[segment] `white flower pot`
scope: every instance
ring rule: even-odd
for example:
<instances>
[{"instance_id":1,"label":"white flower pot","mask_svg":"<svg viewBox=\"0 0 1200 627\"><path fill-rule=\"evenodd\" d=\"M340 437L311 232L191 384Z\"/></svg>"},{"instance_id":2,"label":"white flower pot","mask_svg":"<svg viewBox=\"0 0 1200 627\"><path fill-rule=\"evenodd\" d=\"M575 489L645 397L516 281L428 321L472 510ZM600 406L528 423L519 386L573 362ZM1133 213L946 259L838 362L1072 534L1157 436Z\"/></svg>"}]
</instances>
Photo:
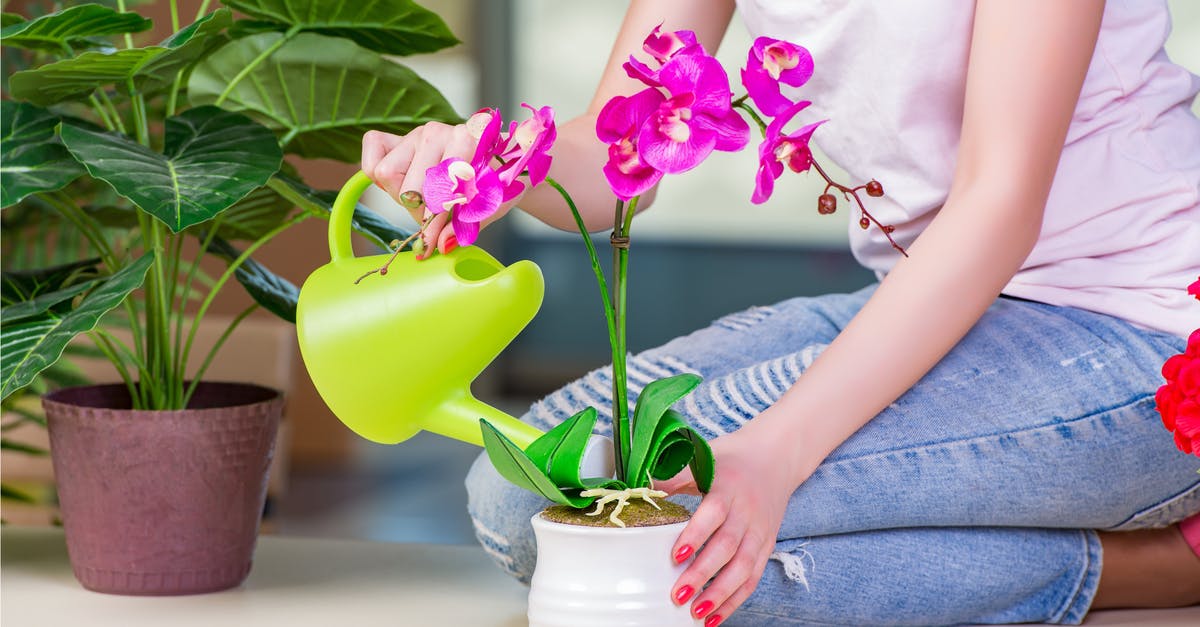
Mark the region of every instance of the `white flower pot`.
<instances>
[{"instance_id":1,"label":"white flower pot","mask_svg":"<svg viewBox=\"0 0 1200 627\"><path fill-rule=\"evenodd\" d=\"M690 604L676 605L671 599L672 586L689 563L675 564L670 557L672 546L687 523L645 527L616 528L578 526L544 520L539 513L531 519L537 542L537 560L529 594L528 615L530 627L696 627L703 624L690 615Z\"/></svg>"}]
</instances>

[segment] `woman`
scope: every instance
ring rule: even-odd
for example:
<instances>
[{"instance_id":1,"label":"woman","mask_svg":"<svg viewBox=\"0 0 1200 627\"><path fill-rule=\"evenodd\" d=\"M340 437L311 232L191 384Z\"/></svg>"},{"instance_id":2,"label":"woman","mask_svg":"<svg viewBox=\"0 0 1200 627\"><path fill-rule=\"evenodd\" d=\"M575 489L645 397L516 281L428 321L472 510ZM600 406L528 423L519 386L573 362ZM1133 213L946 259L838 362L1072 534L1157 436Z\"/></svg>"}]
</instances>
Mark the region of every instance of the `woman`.
<instances>
[{"instance_id":1,"label":"woman","mask_svg":"<svg viewBox=\"0 0 1200 627\"><path fill-rule=\"evenodd\" d=\"M1200 274L1200 123L1187 109L1200 84L1160 52L1170 25L1164 2L931 1L906 3L745 0L737 4L751 32L805 44L815 56L818 71L803 92L817 116L833 120L814 139L857 180L879 179L889 194L871 209L910 253L899 258L881 232L851 229L854 254L882 280L855 294L795 299L717 321L713 326L631 358L628 375L635 384L683 371L699 372L707 382L679 407L712 441L718 475L672 552L678 560L696 556L672 592L707 624L893 624L1046 622L1079 623L1090 607L1156 607L1200 603L1200 562L1175 523L1200 511L1198 461L1175 450L1154 409L1160 367L1200 322L1200 310L1183 289ZM633 1L588 114L560 126L552 175L574 194L590 226L600 230L611 217L611 195L600 172L607 155L594 134L595 115L610 97L641 89L620 67L653 27L694 30L707 50L715 50L735 9L733 0L704 3ZM483 456L467 479L479 540L511 574L528 579L535 559L528 517L544 504L500 479ZM475 143L465 128L429 125L401 138L373 132L364 139L363 170L393 196L421 188L425 170L450 156L469 158ZM547 429L608 390L608 370L595 372L534 406L525 419ZM572 229L571 217L553 190L534 188L514 203L553 226ZM449 251L458 243L440 215L426 231L427 250ZM676 493L694 489L686 476L666 485Z\"/></svg>"}]
</instances>

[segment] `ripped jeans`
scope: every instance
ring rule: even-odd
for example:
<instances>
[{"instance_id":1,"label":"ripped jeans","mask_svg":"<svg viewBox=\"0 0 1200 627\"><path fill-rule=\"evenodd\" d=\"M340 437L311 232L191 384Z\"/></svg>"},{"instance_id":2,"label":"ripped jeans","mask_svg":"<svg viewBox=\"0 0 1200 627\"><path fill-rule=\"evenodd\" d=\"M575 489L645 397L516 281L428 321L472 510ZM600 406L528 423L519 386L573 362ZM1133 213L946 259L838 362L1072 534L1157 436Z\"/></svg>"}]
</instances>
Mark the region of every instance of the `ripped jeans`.
<instances>
[{"instance_id":1,"label":"ripped jeans","mask_svg":"<svg viewBox=\"0 0 1200 627\"><path fill-rule=\"evenodd\" d=\"M1153 401L1164 359L1184 349L1184 339L1137 328L1111 316L1001 297L958 345L910 390L839 447L792 496L772 557L756 590L726 625L909 625L1040 622L1078 624L1086 614L1097 588L1103 555L1096 531L1166 526L1200 510L1200 460L1180 453L1161 424ZM731 432L779 398L859 310L874 289L873 285L853 294L794 299L726 316L707 328L629 358L630 400L651 380L683 372L698 372L706 382L676 406L707 439ZM468 474L469 508L480 543L505 571L527 583L535 563L535 545L528 519L547 502L502 480L482 454ZM535 404L523 419L545 430L590 404L600 411L599 431L609 430L610 368L593 372ZM696 498L672 497L694 510Z\"/></svg>"}]
</instances>

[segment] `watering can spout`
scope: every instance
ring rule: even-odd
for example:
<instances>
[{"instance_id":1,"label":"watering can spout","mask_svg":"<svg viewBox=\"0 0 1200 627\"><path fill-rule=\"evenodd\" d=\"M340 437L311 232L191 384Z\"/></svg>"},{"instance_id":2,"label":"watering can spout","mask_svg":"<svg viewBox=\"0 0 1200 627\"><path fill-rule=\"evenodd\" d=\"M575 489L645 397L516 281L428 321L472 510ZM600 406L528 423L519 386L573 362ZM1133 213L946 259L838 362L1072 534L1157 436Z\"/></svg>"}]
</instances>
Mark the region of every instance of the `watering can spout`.
<instances>
[{"instance_id":1,"label":"watering can spout","mask_svg":"<svg viewBox=\"0 0 1200 627\"><path fill-rule=\"evenodd\" d=\"M522 449L542 434L539 430L472 397L470 384L532 319L542 303L544 284L540 268L530 261L519 261L506 267L477 246L468 246L418 262L411 250L398 254L386 273L365 274L384 265L390 255L355 257L350 242L350 223L358 198L371 182L361 172L350 179L335 201L330 221L330 262L314 271L305 282L299 296L296 325L302 357L316 388L334 414L360 436L381 443L399 443L423 429L480 446L483 442L478 419L485 418ZM601 471L604 461L599 448L591 457Z\"/></svg>"}]
</instances>

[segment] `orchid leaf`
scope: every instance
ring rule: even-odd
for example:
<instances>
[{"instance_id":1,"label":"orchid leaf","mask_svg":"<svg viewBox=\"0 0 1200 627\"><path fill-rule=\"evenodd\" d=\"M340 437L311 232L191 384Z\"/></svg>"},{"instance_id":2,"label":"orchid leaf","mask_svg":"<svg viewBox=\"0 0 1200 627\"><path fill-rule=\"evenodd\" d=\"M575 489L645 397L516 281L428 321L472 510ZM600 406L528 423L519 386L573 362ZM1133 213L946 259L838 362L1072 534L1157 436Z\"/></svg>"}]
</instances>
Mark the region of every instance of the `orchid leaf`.
<instances>
[{"instance_id":1,"label":"orchid leaf","mask_svg":"<svg viewBox=\"0 0 1200 627\"><path fill-rule=\"evenodd\" d=\"M7 207L17 203L31 194L61 189L84 173L84 169L64 147L56 133L60 118L49 111L30 104L5 100L0 103L0 207Z\"/></svg>"},{"instance_id":2,"label":"orchid leaf","mask_svg":"<svg viewBox=\"0 0 1200 627\"><path fill-rule=\"evenodd\" d=\"M304 32L289 39L282 33L266 32L234 40L200 62L191 73L187 95L193 104L218 104L228 110L244 111L281 135L285 151L309 158L329 158L351 163L359 161L361 138L366 131L374 129L402 135L430 121L459 122L459 118L442 94L411 70L345 39Z\"/></svg>"},{"instance_id":3,"label":"orchid leaf","mask_svg":"<svg viewBox=\"0 0 1200 627\"><path fill-rule=\"evenodd\" d=\"M232 22L231 13L228 9L221 9L204 17L165 40L162 45L118 50L110 53L100 52L86 52L77 56L13 74L8 84L14 98L45 106L65 101L88 98L97 88L113 84L125 90L131 82L136 89L144 93L169 84L175 76L223 41L217 34Z\"/></svg>"},{"instance_id":4,"label":"orchid leaf","mask_svg":"<svg viewBox=\"0 0 1200 627\"><path fill-rule=\"evenodd\" d=\"M335 37L342 37L352 40L364 48L391 55L407 55L433 52L459 43L441 17L409 0L368 0L360 2L346 2L342 0L222 0L223 4L259 20L252 24L257 29L271 27L275 30L283 31L293 27Z\"/></svg>"},{"instance_id":5,"label":"orchid leaf","mask_svg":"<svg viewBox=\"0 0 1200 627\"><path fill-rule=\"evenodd\" d=\"M282 154L272 133L244 115L206 106L189 110L166 120L166 139L163 154L157 153L119 134L101 132L63 123L60 133L67 148L88 170L92 176L105 181L119 194L164 223L174 232L211 219L268 181L280 168Z\"/></svg>"},{"instance_id":6,"label":"orchid leaf","mask_svg":"<svg viewBox=\"0 0 1200 627\"><path fill-rule=\"evenodd\" d=\"M37 374L57 361L67 345L76 335L93 329L102 316L119 305L134 290L142 285L147 271L154 260L153 253L146 253L142 257L110 276L84 297L73 309L61 315L52 310L35 317L22 319L9 325L5 320L0 328L0 351L5 355L0 371L0 398L4 398L29 384Z\"/></svg>"},{"instance_id":7,"label":"orchid leaf","mask_svg":"<svg viewBox=\"0 0 1200 627\"><path fill-rule=\"evenodd\" d=\"M289 281L279 276L251 258L246 258L235 272L235 277L253 299L264 308L290 323L295 323L299 290ZM219 236L212 239L208 251L230 262L236 260L242 252Z\"/></svg>"},{"instance_id":8,"label":"orchid leaf","mask_svg":"<svg viewBox=\"0 0 1200 627\"><path fill-rule=\"evenodd\" d=\"M546 472L555 485L561 489L588 489L588 487L600 487L593 482L586 486L580 471L597 416L595 408L589 407L569 418L530 444L525 450L527 456ZM602 477L589 479L599 479L605 486L614 481L610 478Z\"/></svg>"},{"instance_id":9,"label":"orchid leaf","mask_svg":"<svg viewBox=\"0 0 1200 627\"><path fill-rule=\"evenodd\" d=\"M559 489L543 469L527 456L524 451L484 419L480 419L483 442L488 456L496 470L506 479L515 485L540 495L556 503L583 509L595 501L595 497L582 497L574 490L563 491Z\"/></svg>"},{"instance_id":10,"label":"orchid leaf","mask_svg":"<svg viewBox=\"0 0 1200 627\"><path fill-rule=\"evenodd\" d=\"M112 45L101 38L118 34L142 32L151 28L153 22L133 12L119 12L108 7L90 3L71 7L33 19L5 26L0 32L0 43L6 46L47 51L60 53L71 48L108 47Z\"/></svg>"},{"instance_id":11,"label":"orchid leaf","mask_svg":"<svg viewBox=\"0 0 1200 627\"><path fill-rule=\"evenodd\" d=\"M626 462L626 477L631 486L637 487L643 485L649 469L649 465L654 461L651 450L658 424L665 413L672 405L685 396L701 382L700 376L690 373L685 373L654 381L646 385L638 397L633 416L632 435L629 458Z\"/></svg>"},{"instance_id":12,"label":"orchid leaf","mask_svg":"<svg viewBox=\"0 0 1200 627\"><path fill-rule=\"evenodd\" d=\"M683 432L691 441L693 448L693 455L688 463L698 490L702 493L709 492L715 477L715 459L708 443L695 429L690 427Z\"/></svg>"}]
</instances>

